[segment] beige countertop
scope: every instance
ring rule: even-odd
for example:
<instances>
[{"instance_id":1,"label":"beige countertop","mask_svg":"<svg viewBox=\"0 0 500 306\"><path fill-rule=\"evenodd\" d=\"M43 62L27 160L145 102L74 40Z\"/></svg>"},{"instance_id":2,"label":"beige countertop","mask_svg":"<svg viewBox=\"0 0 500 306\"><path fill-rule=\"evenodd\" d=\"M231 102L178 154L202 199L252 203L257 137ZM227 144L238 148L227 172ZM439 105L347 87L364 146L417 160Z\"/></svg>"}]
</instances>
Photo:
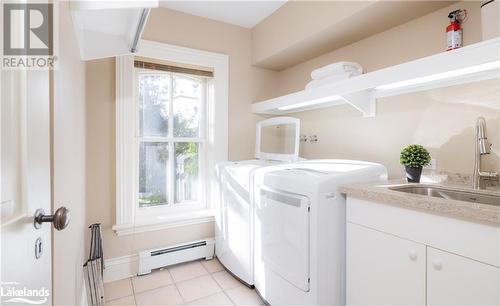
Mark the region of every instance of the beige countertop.
<instances>
[{"instance_id":1,"label":"beige countertop","mask_svg":"<svg viewBox=\"0 0 500 306\"><path fill-rule=\"evenodd\" d=\"M462 201L409 193L389 189L391 188L410 184L403 180L391 180L385 183L379 183L353 184L342 187L341 191L348 196L376 202L402 206L412 209L425 210L434 213L467 219L473 221L486 222L500 226L500 203L497 205L491 205ZM438 183L426 182L423 179L423 183L410 185L442 187L458 191L476 192L467 185L442 182ZM500 196L500 190L481 190L480 193L487 195L493 195Z\"/></svg>"}]
</instances>

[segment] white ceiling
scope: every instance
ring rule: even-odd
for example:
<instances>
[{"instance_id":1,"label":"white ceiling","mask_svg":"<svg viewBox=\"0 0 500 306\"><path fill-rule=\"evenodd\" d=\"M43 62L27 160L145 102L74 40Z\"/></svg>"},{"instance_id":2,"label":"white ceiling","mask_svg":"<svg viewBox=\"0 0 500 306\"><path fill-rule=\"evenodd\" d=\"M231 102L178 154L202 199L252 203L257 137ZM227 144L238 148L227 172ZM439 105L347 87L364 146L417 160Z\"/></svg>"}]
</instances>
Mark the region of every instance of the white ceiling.
<instances>
[{"instance_id":1,"label":"white ceiling","mask_svg":"<svg viewBox=\"0 0 500 306\"><path fill-rule=\"evenodd\" d=\"M203 1L161 1L159 6L190 14L244 27L251 28L270 15L284 4L287 0L278 0L242 1L237 0L229 1L216 1L207 0Z\"/></svg>"}]
</instances>

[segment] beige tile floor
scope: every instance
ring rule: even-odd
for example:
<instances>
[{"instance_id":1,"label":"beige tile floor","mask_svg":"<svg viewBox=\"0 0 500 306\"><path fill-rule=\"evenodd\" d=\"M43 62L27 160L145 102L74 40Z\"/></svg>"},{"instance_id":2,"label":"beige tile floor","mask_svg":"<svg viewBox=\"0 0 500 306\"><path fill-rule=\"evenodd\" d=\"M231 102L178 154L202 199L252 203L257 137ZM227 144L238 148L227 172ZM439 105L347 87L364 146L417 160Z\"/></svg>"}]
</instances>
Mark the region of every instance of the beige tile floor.
<instances>
[{"instance_id":1,"label":"beige tile floor","mask_svg":"<svg viewBox=\"0 0 500 306\"><path fill-rule=\"evenodd\" d=\"M263 302L255 291L245 286L223 269L217 258L209 261L202 260L174 266L161 270L155 271L147 275L134 277L105 284L106 305L135 306L166 305L232 305L262 305Z\"/></svg>"}]
</instances>

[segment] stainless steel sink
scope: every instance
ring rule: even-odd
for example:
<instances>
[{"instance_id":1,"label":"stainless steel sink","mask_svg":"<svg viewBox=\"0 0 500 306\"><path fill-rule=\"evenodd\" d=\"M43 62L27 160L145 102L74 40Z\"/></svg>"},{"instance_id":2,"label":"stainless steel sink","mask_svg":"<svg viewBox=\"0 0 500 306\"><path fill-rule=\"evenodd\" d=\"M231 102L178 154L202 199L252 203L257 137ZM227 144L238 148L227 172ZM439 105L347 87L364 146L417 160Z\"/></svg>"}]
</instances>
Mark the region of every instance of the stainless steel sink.
<instances>
[{"instance_id":1,"label":"stainless steel sink","mask_svg":"<svg viewBox=\"0 0 500 306\"><path fill-rule=\"evenodd\" d=\"M488 194L472 191L462 191L445 188L444 187L424 186L406 185L404 186L399 186L389 187L391 190L414 194L423 195L433 197L463 201L491 205L500 206L500 196Z\"/></svg>"}]
</instances>

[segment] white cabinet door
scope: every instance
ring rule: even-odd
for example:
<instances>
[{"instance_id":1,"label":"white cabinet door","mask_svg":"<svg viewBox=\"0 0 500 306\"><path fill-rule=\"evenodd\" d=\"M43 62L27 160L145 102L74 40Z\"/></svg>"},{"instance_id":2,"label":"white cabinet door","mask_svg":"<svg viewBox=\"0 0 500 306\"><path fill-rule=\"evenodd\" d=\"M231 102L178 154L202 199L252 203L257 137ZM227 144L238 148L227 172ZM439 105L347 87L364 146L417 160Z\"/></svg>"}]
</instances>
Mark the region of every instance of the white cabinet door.
<instances>
[{"instance_id":1,"label":"white cabinet door","mask_svg":"<svg viewBox=\"0 0 500 306\"><path fill-rule=\"evenodd\" d=\"M427 305L500 305L500 269L496 267L479 262L460 256L429 247L427 249Z\"/></svg>"},{"instance_id":2,"label":"white cabinet door","mask_svg":"<svg viewBox=\"0 0 500 306\"><path fill-rule=\"evenodd\" d=\"M347 305L425 305L426 261L426 249L424 245L347 222Z\"/></svg>"}]
</instances>

